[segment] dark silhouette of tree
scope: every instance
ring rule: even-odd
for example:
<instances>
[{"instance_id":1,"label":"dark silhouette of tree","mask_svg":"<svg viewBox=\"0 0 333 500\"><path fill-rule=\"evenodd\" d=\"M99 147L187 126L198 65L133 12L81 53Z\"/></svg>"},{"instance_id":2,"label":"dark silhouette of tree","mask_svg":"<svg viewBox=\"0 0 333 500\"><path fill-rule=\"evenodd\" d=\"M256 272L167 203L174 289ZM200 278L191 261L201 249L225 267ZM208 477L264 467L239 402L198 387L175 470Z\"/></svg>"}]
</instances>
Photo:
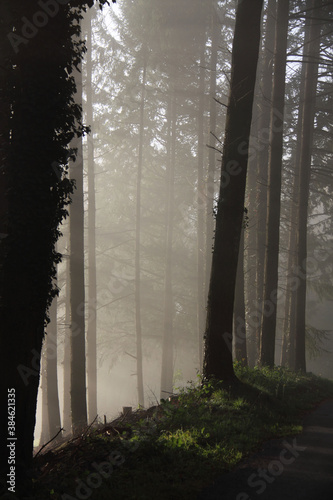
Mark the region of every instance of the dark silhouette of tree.
<instances>
[{"instance_id":1,"label":"dark silhouette of tree","mask_svg":"<svg viewBox=\"0 0 333 500\"><path fill-rule=\"evenodd\" d=\"M78 137L72 141L71 145L77 152L76 160L70 163L70 174L71 178L75 179L75 189L70 207L70 282L71 326L71 406L72 428L73 433L79 432L88 422L87 408L86 371L86 349L85 326L85 279L84 256L84 208L83 175L83 150L82 137ZM77 88L77 92L75 98L80 106L82 105L82 81L81 64L79 70L74 72Z\"/></svg>"},{"instance_id":2,"label":"dark silhouette of tree","mask_svg":"<svg viewBox=\"0 0 333 500\"><path fill-rule=\"evenodd\" d=\"M47 400L48 422L48 426L50 438L53 438L58 432L61 427L61 423L59 401L58 387L57 344L58 333L57 322L57 297L54 298L50 307L50 323L47 328L45 341L46 345L45 353L46 355L46 370Z\"/></svg>"},{"instance_id":3,"label":"dark silhouette of tree","mask_svg":"<svg viewBox=\"0 0 333 500\"><path fill-rule=\"evenodd\" d=\"M269 132L270 118L272 103L272 87L274 48L275 34L276 0L269 0L266 11L265 35L263 53L263 60L261 70L259 107L258 114L258 149L256 175L257 190L256 191L256 207L257 215L256 238L256 259L257 263L256 268L256 303L261 304L263 300L264 282L264 270L266 231L267 203L267 168L269 157ZM256 354L255 364L257 364L260 350L261 320L255 328L255 333L254 337Z\"/></svg>"},{"instance_id":4,"label":"dark silhouette of tree","mask_svg":"<svg viewBox=\"0 0 333 500\"><path fill-rule=\"evenodd\" d=\"M236 280L234 311L234 320L233 324L234 338L233 337L235 358L243 366L248 366L247 351L246 321L245 308L245 290L244 267L244 233L245 229L243 229L241 235Z\"/></svg>"},{"instance_id":5,"label":"dark silhouette of tree","mask_svg":"<svg viewBox=\"0 0 333 500\"><path fill-rule=\"evenodd\" d=\"M4 373L1 378L0 403L2 408L8 408L8 389L14 389L16 409L15 417L17 493L26 495L29 482L25 485L32 459L37 393L39 383L40 357L48 308L57 292L54 288L55 264L61 259L54 247L59 234L58 225L66 214L66 208L73 185L65 176L69 154L68 145L75 135L83 133L79 108L73 101L75 82L70 74L73 67L77 65L82 54L82 44L72 36L79 33L80 9L88 3L74 0L70 5L60 5L56 16L50 16L46 27L38 28L32 24L24 26L25 19L32 20L40 7L38 1L10 0L1 3L0 65L1 151L1 196L2 200L0 254L0 285L1 363ZM8 470L8 431L7 412L1 411L0 471L1 491L5 489Z\"/></svg>"},{"instance_id":6,"label":"dark silhouette of tree","mask_svg":"<svg viewBox=\"0 0 333 500\"><path fill-rule=\"evenodd\" d=\"M289 7L289 1L279 2L277 6L274 65L274 72L270 126L268 178L267 213L266 223L267 227L264 272L264 298L262 306L262 328L260 348L260 361L262 365L274 366L277 304L279 244L280 220L281 175L282 169L283 139L283 121L284 105L288 25Z\"/></svg>"},{"instance_id":7,"label":"dark silhouette of tree","mask_svg":"<svg viewBox=\"0 0 333 500\"><path fill-rule=\"evenodd\" d=\"M232 55L232 68L222 161L222 167L213 256L208 301L203 376L207 379L214 377L225 381L234 379L232 356L232 328L236 275L240 241L244 211L244 202L247 168L249 139L252 115L252 108L260 39L260 30L261 14L263 1L243 0L238 3Z\"/></svg>"}]
</instances>

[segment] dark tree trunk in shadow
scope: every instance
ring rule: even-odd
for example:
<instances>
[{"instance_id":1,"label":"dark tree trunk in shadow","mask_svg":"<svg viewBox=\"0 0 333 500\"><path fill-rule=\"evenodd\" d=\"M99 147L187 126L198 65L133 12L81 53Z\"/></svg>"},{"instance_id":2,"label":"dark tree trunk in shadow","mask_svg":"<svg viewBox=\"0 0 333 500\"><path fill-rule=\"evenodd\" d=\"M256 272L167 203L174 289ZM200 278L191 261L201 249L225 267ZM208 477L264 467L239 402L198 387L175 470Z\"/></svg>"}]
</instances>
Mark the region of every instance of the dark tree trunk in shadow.
<instances>
[{"instance_id":1,"label":"dark tree trunk in shadow","mask_svg":"<svg viewBox=\"0 0 333 500\"><path fill-rule=\"evenodd\" d=\"M260 32L262 0L243 0L237 7L232 57L232 69L222 161L222 168L211 275L208 300L204 364L203 374L205 379L217 378L226 382L235 378L232 359L232 330L236 275L240 241L244 211L244 204L249 142L255 81L260 41Z\"/></svg>"},{"instance_id":2,"label":"dark tree trunk in shadow","mask_svg":"<svg viewBox=\"0 0 333 500\"><path fill-rule=\"evenodd\" d=\"M70 172L71 178L75 179L76 187L70 207L70 277L71 284L70 286L71 302L71 407L72 429L74 433L78 432L87 425L86 379L85 310L85 288L84 265L84 205L83 182L83 159L82 138L77 138L72 143L72 147L78 149L77 160L71 163ZM78 72L75 73L77 88L77 99L80 104L82 101L82 74Z\"/></svg>"},{"instance_id":3,"label":"dark tree trunk in shadow","mask_svg":"<svg viewBox=\"0 0 333 500\"><path fill-rule=\"evenodd\" d=\"M243 366L248 366L247 353L246 321L245 314L245 299L244 260L244 230L243 228L241 235L239 254L237 269L235 294L234 313L234 343L235 359Z\"/></svg>"},{"instance_id":4,"label":"dark tree trunk in shadow","mask_svg":"<svg viewBox=\"0 0 333 500\"><path fill-rule=\"evenodd\" d=\"M61 427L58 387L57 342L57 297L55 297L51 305L49 313L50 318L50 322L46 330L46 337L45 339L46 347L45 351L46 355L46 373L47 395L48 421L50 438L53 438L58 432Z\"/></svg>"},{"instance_id":5,"label":"dark tree trunk in shadow","mask_svg":"<svg viewBox=\"0 0 333 500\"><path fill-rule=\"evenodd\" d=\"M275 349L276 319L278 292L278 271L279 249L281 181L283 145L283 121L285 89L286 60L289 10L289 0L277 3L276 34L274 61L274 75L272 97L272 104L270 124L270 138L268 182L267 212L266 225L266 245L264 271L264 299L262 305L262 330L260 348L260 364L274 367Z\"/></svg>"},{"instance_id":6,"label":"dark tree trunk in shadow","mask_svg":"<svg viewBox=\"0 0 333 500\"><path fill-rule=\"evenodd\" d=\"M270 118L272 106L272 87L274 64L273 65L274 53L274 47L276 23L276 0L269 0L266 11L266 19L264 49L264 58L262 66L261 81L261 91L259 109L258 138L257 179L257 197L256 201L257 217L256 249L257 257L256 280L256 309L258 316L258 321L255 327L256 360L255 364L258 363L260 351L261 323L261 317L260 312L263 299L264 285L264 269L266 234L267 200L267 187L268 183L267 172L267 167L269 159L269 134Z\"/></svg>"}]
</instances>

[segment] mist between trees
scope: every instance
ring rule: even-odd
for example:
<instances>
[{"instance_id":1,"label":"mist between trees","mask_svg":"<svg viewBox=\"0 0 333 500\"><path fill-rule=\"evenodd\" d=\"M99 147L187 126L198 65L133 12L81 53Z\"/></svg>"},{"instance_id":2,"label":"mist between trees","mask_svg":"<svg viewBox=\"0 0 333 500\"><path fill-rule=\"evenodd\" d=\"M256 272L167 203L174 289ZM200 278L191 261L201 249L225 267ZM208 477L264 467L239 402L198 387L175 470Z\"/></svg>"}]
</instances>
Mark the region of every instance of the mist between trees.
<instances>
[{"instance_id":1,"label":"mist between trees","mask_svg":"<svg viewBox=\"0 0 333 500\"><path fill-rule=\"evenodd\" d=\"M279 365L332 378L332 152L332 3L321 0L252 1L214 0L120 0L110 7L81 9L94 2L68 1L52 0L26 3L16 0L1 7L5 67L0 81L5 112L1 124L4 133L0 187L0 264L1 318L9 333L1 347L4 353L19 343L28 323L40 326L13 359L10 377L34 400L39 383L35 443L43 444L62 428L62 434L79 431L84 425L117 415L122 406L147 407L170 396L201 372L204 378L233 379L233 360L252 367ZM22 100L17 96L16 70L23 74ZM24 129L32 135L18 154L16 137L26 140ZM41 347L45 309L50 321ZM15 300L14 282L27 279ZM12 325L8 318L18 304L18 316ZM45 175L45 194L37 184ZM37 299L39 313L30 318ZM25 240L28 250L22 261L22 249ZM16 118L23 109L22 125ZM38 259L44 247L45 262ZM17 270L12 263L23 261ZM10 161L16 168L9 174Z\"/></svg>"},{"instance_id":2,"label":"mist between trees","mask_svg":"<svg viewBox=\"0 0 333 500\"><path fill-rule=\"evenodd\" d=\"M134 7L131 2L122 2L115 11L91 12L83 25L88 51L82 68L84 118L93 131L83 141L85 212L86 292L88 303L85 322L89 332L97 331L97 355L102 382L126 366L123 376L130 395L113 400L115 388L104 395L115 412L130 400L134 406L152 404L156 397L166 397L202 369L203 338L218 190L239 174L239 165L232 159L221 174L219 165L230 76L230 58L235 14L232 2L193 6L190 18L184 1L181 7L172 6L169 12L149 4ZM238 152L250 155L246 198L247 222L244 232L244 285L240 284L235 297L243 304L236 317L234 357L253 366L260 362L261 318L276 316L276 360L292 367L293 338L296 330L290 323L300 282L306 282L306 265L297 264L294 245L288 240L296 236L297 183L301 140L301 115L306 104L314 105L315 90L306 102L299 91L305 84L306 63L311 56L311 68L319 63L315 117L325 117L329 112L329 75L325 63L311 54L310 16L296 4L290 4L285 14L289 32L281 66L286 72L283 102L273 103L275 36L275 1L264 7L261 44L249 148L246 142L238 144ZM308 238L312 251L325 253L326 258L316 260L315 271L307 276L313 291L308 302L312 314L308 318L308 356L319 354L325 343L329 328L316 319L316 308L325 295L330 298L329 269L331 265L329 199L326 193L331 179L324 174L331 155L315 146L328 135L316 126L312 152L313 174L309 194L310 212ZM275 153L282 175L279 253L276 244L270 251L280 258L274 300L263 298L268 178L270 142L279 135L283 141L283 151ZM60 354L63 334L69 324L70 296L66 298L66 289L70 288L65 269L69 264L65 258L57 273L63 281L58 308ZM328 44L326 24L321 26L323 51ZM89 413L90 421L98 412L96 399ZM85 311L80 303L76 306L82 319ZM74 337L80 327L72 323ZM64 379L68 398L70 384ZM161 365L163 373L155 377ZM226 331L229 344L232 336ZM67 246L66 237L60 243Z\"/></svg>"}]
</instances>

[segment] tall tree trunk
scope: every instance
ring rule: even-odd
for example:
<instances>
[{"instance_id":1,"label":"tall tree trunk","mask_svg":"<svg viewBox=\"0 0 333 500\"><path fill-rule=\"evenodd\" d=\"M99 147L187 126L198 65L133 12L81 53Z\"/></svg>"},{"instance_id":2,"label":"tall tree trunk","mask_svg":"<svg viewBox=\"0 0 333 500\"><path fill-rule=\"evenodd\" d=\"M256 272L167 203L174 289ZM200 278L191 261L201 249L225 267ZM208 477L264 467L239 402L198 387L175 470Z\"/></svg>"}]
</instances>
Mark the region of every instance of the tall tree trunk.
<instances>
[{"instance_id":1,"label":"tall tree trunk","mask_svg":"<svg viewBox=\"0 0 333 500\"><path fill-rule=\"evenodd\" d=\"M136 190L136 229L135 252L135 311L136 333L136 354L138 401L139 405L144 407L143 365L142 338L141 307L141 220L141 189L142 177L143 157L144 135L144 120L145 102L146 84L147 56L146 51L144 48L143 59L144 57L142 73L140 112L139 143L138 158L137 183Z\"/></svg>"},{"instance_id":2,"label":"tall tree trunk","mask_svg":"<svg viewBox=\"0 0 333 500\"><path fill-rule=\"evenodd\" d=\"M58 49L56 40L50 38L48 30L39 30L38 37L32 39L17 52L13 50L8 37L17 31L23 15L30 19L35 12L33 3L12 2L1 2L0 9L1 28L0 33L0 245L0 350L2 374L0 380L0 495L8 490L9 450L15 451L16 496L29 496L30 476L29 472L32 464L33 444L40 371L40 360L44 330L45 317L51 292L50 277L53 271L55 225L57 205L54 198L58 186L54 186L52 164L54 152L58 152L54 137L54 123L56 94L55 89L60 80L53 60L49 55L49 50ZM52 20L54 30L65 21L60 12L56 19ZM15 423L11 429L7 423ZM9 406L12 420L8 413Z\"/></svg>"},{"instance_id":3,"label":"tall tree trunk","mask_svg":"<svg viewBox=\"0 0 333 500\"><path fill-rule=\"evenodd\" d=\"M253 315L256 305L255 296L256 298L256 272L258 264L258 255L256 251L257 221L256 213L257 209L256 200L257 193L256 158L254 152L258 133L258 104L255 98L253 108L249 149L251 153L248 161L245 200L248 221L246 221L247 229L245 234L242 233L243 242L240 247L240 253L243 248L242 264L243 268L243 274L247 277L242 287L246 286L243 293L245 297L240 299L246 301L248 312L246 319L249 318L249 324L246 333L246 340L247 356L250 367L257 365L258 352L256 338L256 331L253 327ZM257 77L254 96L258 95L258 75ZM260 69L260 64L258 64L258 72ZM236 284L236 294L237 292L237 282ZM238 270L237 272L237 280L238 278Z\"/></svg>"},{"instance_id":4,"label":"tall tree trunk","mask_svg":"<svg viewBox=\"0 0 333 500\"><path fill-rule=\"evenodd\" d=\"M234 333L235 359L243 366L247 366L248 362L247 357L247 344L246 329L245 306L245 297L244 293L245 291L244 268L244 234L245 230L243 228L241 235L240 245L237 269L235 294L234 313L234 327L233 325Z\"/></svg>"},{"instance_id":5,"label":"tall tree trunk","mask_svg":"<svg viewBox=\"0 0 333 500\"><path fill-rule=\"evenodd\" d=\"M212 9L211 20L211 46L210 69L209 94L210 95L209 118L209 131L210 129L209 143L208 169L206 187L206 237L205 252L206 256L205 273L205 300L207 303L211 266L214 229L214 219L213 215L214 211L215 181L216 159L216 137L217 113L216 92L217 70L218 41L219 39L219 26L215 9Z\"/></svg>"},{"instance_id":6,"label":"tall tree trunk","mask_svg":"<svg viewBox=\"0 0 333 500\"><path fill-rule=\"evenodd\" d=\"M269 0L266 11L266 19L264 49L264 58L262 66L261 79L260 109L259 113L258 134L257 181L257 198L256 200L257 214L256 252L257 256L256 277L256 316L259 312L258 321L254 321L256 350L257 351L255 365L258 362L260 350L261 324L260 310L263 299L264 285L264 269L266 234L267 198L267 187L268 183L267 172L267 167L269 159L269 142L270 118L272 106L272 81L273 69L274 47L276 24L276 0Z\"/></svg>"},{"instance_id":7,"label":"tall tree trunk","mask_svg":"<svg viewBox=\"0 0 333 500\"><path fill-rule=\"evenodd\" d=\"M67 251L66 262L66 288L65 311L65 327L64 348L63 371L63 422L64 434L71 434L71 325L71 312L70 289L70 259Z\"/></svg>"},{"instance_id":8,"label":"tall tree trunk","mask_svg":"<svg viewBox=\"0 0 333 500\"><path fill-rule=\"evenodd\" d=\"M57 297L55 297L51 305L49 313L50 317L50 322L47 328L46 335L46 373L47 395L48 420L49 426L49 433L51 438L55 436L61 427L60 410L59 403L58 384L57 355ZM61 436L59 435L57 439Z\"/></svg>"},{"instance_id":9,"label":"tall tree trunk","mask_svg":"<svg viewBox=\"0 0 333 500\"><path fill-rule=\"evenodd\" d=\"M287 39L288 31L289 1L279 1L277 7L275 52L274 57L274 73L270 127L270 139L269 160L266 232L266 243L264 275L264 300L262 306L262 331L260 349L260 364L274 367L275 347L276 319L278 292L279 233L280 223L280 208L281 180L283 145L283 122L285 86Z\"/></svg>"},{"instance_id":10,"label":"tall tree trunk","mask_svg":"<svg viewBox=\"0 0 333 500\"><path fill-rule=\"evenodd\" d=\"M298 114L296 133L297 141L294 162L294 170L292 180L292 186L290 219L288 243L288 251L286 285L285 308L284 315L282 344L281 355L281 365L293 370L295 369L295 337L294 333L295 327L295 319L296 299L297 277L294 273L296 266L296 239L297 215L299 174L301 149L303 110L305 83L305 73L306 65L302 64ZM308 51L309 37L309 26L305 25L304 47L303 51L304 55Z\"/></svg>"},{"instance_id":11,"label":"tall tree trunk","mask_svg":"<svg viewBox=\"0 0 333 500\"><path fill-rule=\"evenodd\" d=\"M83 183L83 157L82 138L77 138L72 143L72 147L78 150L76 162L72 162L70 170L71 178L76 180L76 188L72 198L72 203L70 206L70 277L71 284L70 288L71 298L71 406L72 428L74 433L80 431L87 423L86 380L86 359L85 336L85 290L84 267L84 206ZM77 95L78 102L82 103L82 74L76 71Z\"/></svg>"},{"instance_id":12,"label":"tall tree trunk","mask_svg":"<svg viewBox=\"0 0 333 500\"><path fill-rule=\"evenodd\" d=\"M42 349L41 364L41 383L40 385L42 402L41 415L41 432L39 446L41 446L49 441L50 437L49 426L48 411L47 392L46 369L46 367L45 342Z\"/></svg>"},{"instance_id":13,"label":"tall tree trunk","mask_svg":"<svg viewBox=\"0 0 333 500\"><path fill-rule=\"evenodd\" d=\"M204 378L209 379L213 377L225 381L234 379L232 356L232 328L236 275L240 241L244 211L244 204L249 142L254 91L260 39L260 25L263 0L244 0L238 3L232 54L232 69L222 162L220 189L210 284L208 301L204 364Z\"/></svg>"},{"instance_id":14,"label":"tall tree trunk","mask_svg":"<svg viewBox=\"0 0 333 500\"><path fill-rule=\"evenodd\" d=\"M205 265L204 250L205 252L204 217L205 202L204 183L204 116L205 82L205 37L202 35L201 46L199 76L199 103L197 117L198 139L197 164L198 166L197 189L197 322L198 336L199 358L199 369L201 372L203 361L203 340L205 313L204 287Z\"/></svg>"},{"instance_id":15,"label":"tall tree trunk","mask_svg":"<svg viewBox=\"0 0 333 500\"><path fill-rule=\"evenodd\" d=\"M318 64L320 49L320 40L321 26L310 11L308 15L308 21L310 25L310 37L308 53L303 63L306 64L304 98L302 122L300 166L298 189L298 213L297 244L296 249L297 253L296 262L298 270L302 273L296 293L295 344L295 369L306 372L305 341L306 315L306 284L307 234L308 203L310 178L311 157L313 138L313 131L315 111L315 99L318 75ZM311 5L312 9L319 9L322 3L322 0L312 0Z\"/></svg>"},{"instance_id":16,"label":"tall tree trunk","mask_svg":"<svg viewBox=\"0 0 333 500\"><path fill-rule=\"evenodd\" d=\"M87 123L92 129L87 141L88 149L88 301L87 306L88 310L87 325L87 387L88 395L87 399L88 409L88 416L89 422L93 421L97 415L97 317L96 298L97 294L96 261L96 213L95 190L94 151L94 135L93 97L92 78L92 41L91 10L86 14L85 23L87 37L86 74L86 80L85 84L87 99Z\"/></svg>"},{"instance_id":17,"label":"tall tree trunk","mask_svg":"<svg viewBox=\"0 0 333 500\"><path fill-rule=\"evenodd\" d=\"M18 0L0 3L0 111L1 141L1 175L6 175L5 195L7 208L4 222L6 237L0 239L0 321L1 327L0 346L1 364L3 372L0 382L0 408L7 408L9 394L15 394L15 413L16 495L28 496L31 483L30 469L32 462L33 444L40 365L40 358L47 310L54 295L52 280L55 274L55 263L60 259L53 246L59 235L57 228L64 215L64 209L73 185L60 175L65 171L67 140L76 134L75 117L80 121L80 112L72 101L73 82L69 76L71 66L81 57L79 51L71 41L73 14L69 5L61 5L56 15L49 18L47 29L38 29L28 40L21 37L19 44L13 39L22 28L22 19L33 19L36 14L36 2L23 2ZM8 412L0 412L0 483L6 484L8 469Z\"/></svg>"},{"instance_id":18,"label":"tall tree trunk","mask_svg":"<svg viewBox=\"0 0 333 500\"><path fill-rule=\"evenodd\" d=\"M174 215L174 184L176 153L176 121L177 117L176 112L176 94L172 93L168 106L169 108L169 134L167 146L168 150L167 154L168 162L166 176L166 191L167 195L166 204L166 262L165 273L164 296L164 324L162 354L161 385L161 398L167 397L173 390L173 352L174 348L173 333L173 303L172 280L172 271L173 265L172 258Z\"/></svg>"}]
</instances>

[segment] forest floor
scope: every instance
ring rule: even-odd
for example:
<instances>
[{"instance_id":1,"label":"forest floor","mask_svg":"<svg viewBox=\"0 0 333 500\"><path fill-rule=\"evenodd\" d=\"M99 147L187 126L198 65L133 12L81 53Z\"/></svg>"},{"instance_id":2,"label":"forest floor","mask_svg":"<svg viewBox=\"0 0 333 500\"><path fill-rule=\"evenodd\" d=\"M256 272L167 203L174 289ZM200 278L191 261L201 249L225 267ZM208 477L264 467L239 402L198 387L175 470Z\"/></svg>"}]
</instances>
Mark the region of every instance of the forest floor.
<instances>
[{"instance_id":1,"label":"forest floor","mask_svg":"<svg viewBox=\"0 0 333 500\"><path fill-rule=\"evenodd\" d=\"M204 489L198 496L196 500L253 500L258 498L262 500L314 500L318 498L322 500L331 500L333 489L333 399L328 399L321 404L304 419L304 428L302 434L292 437L272 440L265 442L261 450L247 458L238 465L230 472L222 475L214 481L210 487Z\"/></svg>"},{"instance_id":2,"label":"forest floor","mask_svg":"<svg viewBox=\"0 0 333 500\"><path fill-rule=\"evenodd\" d=\"M221 499L250 500L260 495L260 500L288 499L287 494L272 496L279 481L284 481L286 491L293 491L293 498L304 498L291 489L301 481L304 491L311 491L298 469L310 454L310 462L306 462L306 474L319 473L313 464L328 453L332 460L332 450L319 443L317 435L321 433L328 446L332 446L332 419L328 425L328 413L333 411L333 382L311 375L296 374L283 369L249 370L236 365L236 374L241 382L227 388L216 381L205 385L193 384L175 397L147 410L140 409L127 416L121 416L109 424L89 428L76 437L59 444L51 443L34 458L33 500L73 500L77 499L114 500L173 500L182 499L214 500ZM324 484L330 471L326 471L326 479L321 474L313 485L319 493L319 479ZM315 412L311 413L323 400L329 400ZM303 499L317 498L316 494ZM313 422L310 415L317 415Z\"/></svg>"}]
</instances>

